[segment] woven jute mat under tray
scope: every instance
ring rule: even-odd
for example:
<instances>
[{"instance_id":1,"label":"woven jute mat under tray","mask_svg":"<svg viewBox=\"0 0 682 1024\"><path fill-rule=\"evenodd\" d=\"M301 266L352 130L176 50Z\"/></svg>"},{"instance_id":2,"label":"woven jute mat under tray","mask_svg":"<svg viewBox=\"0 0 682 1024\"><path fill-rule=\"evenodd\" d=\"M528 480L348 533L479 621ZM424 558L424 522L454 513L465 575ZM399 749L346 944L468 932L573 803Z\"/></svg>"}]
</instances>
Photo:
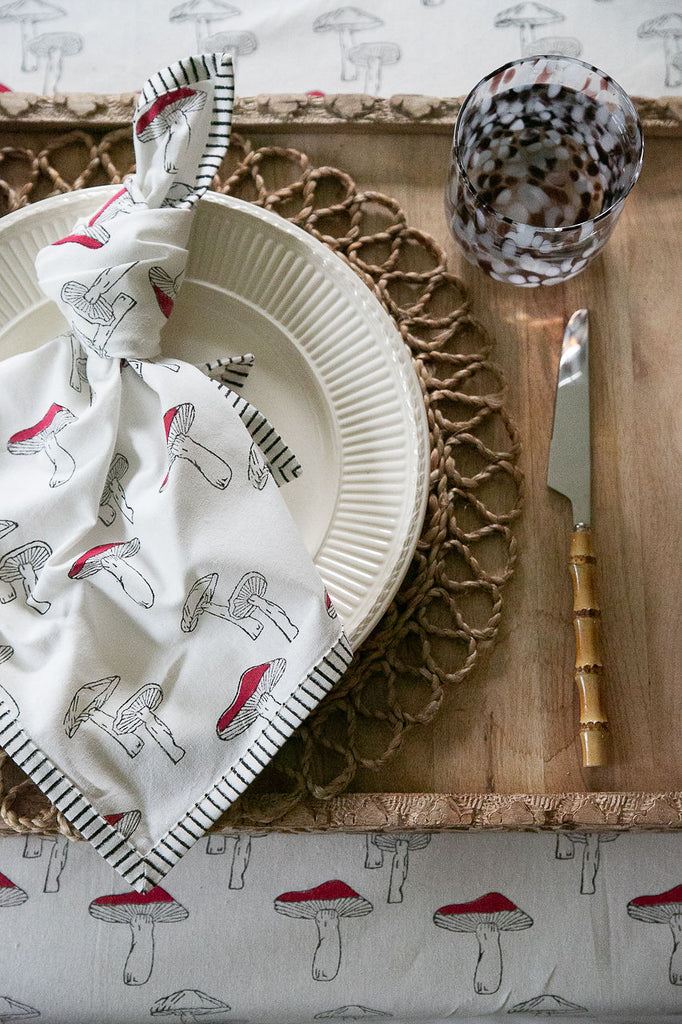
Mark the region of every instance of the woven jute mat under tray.
<instances>
[{"instance_id":1,"label":"woven jute mat under tray","mask_svg":"<svg viewBox=\"0 0 682 1024\"><path fill-rule=\"evenodd\" d=\"M249 141L236 135L213 188L280 214L327 245L353 268L388 312L409 349L423 395L430 434L430 490L422 533L404 582L376 628L358 650L351 669L239 801L239 817L254 828L271 825L305 798L328 799L346 790L359 768L380 767L398 751L407 729L431 721L439 712L446 688L461 683L475 669L482 645L495 641L504 612L503 589L512 574L517 553L513 525L522 504L523 480L519 467L520 437L505 408L505 381L491 358L491 341L471 312L463 282L448 272L445 252L430 236L410 226L397 200L374 191L360 191L349 174L333 167L312 167L305 153L278 147L253 149ZM131 129L125 128L98 135L77 131L60 134L53 145L27 147L20 143L0 149L0 215L49 196L106 183L118 184L134 168ZM70 826L6 757L0 771L0 823L15 832L76 835Z\"/></svg>"}]
</instances>

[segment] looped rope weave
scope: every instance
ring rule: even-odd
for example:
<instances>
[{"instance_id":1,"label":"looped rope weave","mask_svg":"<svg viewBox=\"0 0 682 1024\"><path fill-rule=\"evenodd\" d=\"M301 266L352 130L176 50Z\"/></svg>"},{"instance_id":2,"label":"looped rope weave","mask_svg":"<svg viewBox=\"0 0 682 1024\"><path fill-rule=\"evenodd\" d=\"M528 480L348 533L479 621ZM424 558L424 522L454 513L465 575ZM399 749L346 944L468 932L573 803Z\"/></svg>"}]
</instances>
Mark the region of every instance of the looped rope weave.
<instances>
[{"instance_id":1,"label":"looped rope weave","mask_svg":"<svg viewBox=\"0 0 682 1024\"><path fill-rule=\"evenodd\" d=\"M398 201L375 191L360 191L350 175L333 167L313 167L304 152L272 146L253 149L249 141L233 134L228 156L211 187L280 214L327 245L359 275L391 316L410 352L424 398L431 448L430 489L422 534L404 582L377 627L362 645L346 675L238 801L239 817L255 827L273 824L305 798L328 799L349 788L358 770L381 767L396 754L409 728L432 721L442 705L446 690L463 681L474 669L482 649L496 639L503 614L503 589L513 573L518 548L512 527L522 508L523 490L518 432L505 407L506 386L502 372L491 360L491 341L472 313L464 284L448 271L446 254L430 235L409 226ZM13 146L0 150L0 215L48 196L105 183L119 184L132 169L131 128L122 128L96 140L82 131L73 131L39 153ZM5 782L5 754L0 761L0 821L16 833L60 833L76 839L77 833L29 781Z\"/></svg>"}]
</instances>

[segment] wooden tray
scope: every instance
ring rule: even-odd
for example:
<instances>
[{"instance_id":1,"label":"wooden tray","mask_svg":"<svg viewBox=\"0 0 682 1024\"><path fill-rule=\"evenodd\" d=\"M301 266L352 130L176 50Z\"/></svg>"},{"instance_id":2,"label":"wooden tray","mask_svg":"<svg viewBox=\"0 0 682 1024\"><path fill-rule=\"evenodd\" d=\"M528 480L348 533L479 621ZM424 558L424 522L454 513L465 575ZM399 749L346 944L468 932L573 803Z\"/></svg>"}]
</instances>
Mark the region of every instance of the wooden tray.
<instances>
[{"instance_id":1,"label":"wooden tray","mask_svg":"<svg viewBox=\"0 0 682 1024\"><path fill-rule=\"evenodd\" d=\"M643 107L646 141L643 171L604 254L578 278L553 288L525 291L491 281L467 264L447 234L442 199L456 101L442 101L438 114L425 98L408 98L421 117L383 103L380 119L345 98L346 116L292 113L284 97L272 102L259 119L243 100L235 124L257 146L278 144L305 151L314 164L343 167L359 185L396 197L411 223L433 235L448 250L450 269L467 283L474 312L496 340L496 357L509 383L508 407L522 434L527 491L525 510L517 530L520 556L515 576L505 591L505 615L499 640L466 683L450 693L433 724L411 730L400 752L379 773L358 772L351 793L324 803L309 801L273 825L278 830L347 830L524 828L682 829L682 659L680 533L682 426L682 362L680 358L682 239L682 123L679 99ZM578 711L573 679L572 589L566 565L571 519L570 505L545 486L555 378L564 323L572 311L585 305L590 310L594 441L594 528L603 619L604 684L613 738L610 768L582 770L577 727ZM12 145L14 133L56 127L46 100L0 119L2 145ZM59 115L67 124L118 123L99 105L88 115ZM223 823L249 829L237 804Z\"/></svg>"}]
</instances>

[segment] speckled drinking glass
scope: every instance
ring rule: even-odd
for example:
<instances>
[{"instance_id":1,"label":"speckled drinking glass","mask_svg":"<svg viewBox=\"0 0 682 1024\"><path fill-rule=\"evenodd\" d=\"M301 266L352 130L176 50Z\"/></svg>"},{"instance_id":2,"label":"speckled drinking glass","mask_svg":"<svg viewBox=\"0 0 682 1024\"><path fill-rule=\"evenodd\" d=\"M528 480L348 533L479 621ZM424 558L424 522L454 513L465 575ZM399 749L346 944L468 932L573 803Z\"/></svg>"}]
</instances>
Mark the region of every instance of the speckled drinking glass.
<instances>
[{"instance_id":1,"label":"speckled drinking glass","mask_svg":"<svg viewBox=\"0 0 682 1024\"><path fill-rule=\"evenodd\" d=\"M450 230L469 260L497 280L527 287L556 284L577 275L597 255L611 234L627 196L639 176L643 154L642 129L634 106L622 88L603 72L581 61L561 56L533 56L505 65L482 80L464 101L456 123L446 194L446 209Z\"/></svg>"}]
</instances>

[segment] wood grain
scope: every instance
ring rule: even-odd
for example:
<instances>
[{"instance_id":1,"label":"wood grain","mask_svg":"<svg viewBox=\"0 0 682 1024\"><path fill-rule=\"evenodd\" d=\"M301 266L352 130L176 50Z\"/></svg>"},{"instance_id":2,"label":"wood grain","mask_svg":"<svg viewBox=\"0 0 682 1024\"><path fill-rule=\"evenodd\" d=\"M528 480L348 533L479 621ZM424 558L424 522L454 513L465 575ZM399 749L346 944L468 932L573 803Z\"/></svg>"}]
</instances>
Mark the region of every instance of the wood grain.
<instances>
[{"instance_id":1,"label":"wood grain","mask_svg":"<svg viewBox=\"0 0 682 1024\"><path fill-rule=\"evenodd\" d=\"M359 771L348 796L296 809L282 824L283 828L308 829L609 827L682 828L682 660L680 540L682 425L682 362L680 355L682 232L682 138L647 136L643 171L608 246L594 264L578 278L550 289L524 290L491 281L465 261L446 231L442 197L450 143L441 126L412 131L337 128L333 133L280 127L250 134L253 145L285 145L306 152L314 166L332 165L346 170L360 187L394 196L406 211L408 223L431 233L449 252L449 268L466 282L475 315L495 338L495 355L509 384L507 404L523 436L527 499L518 534L520 557L515 576L505 590L505 609L499 639L464 685L449 693L440 714L430 725L412 728L398 754L379 772ZM570 503L545 486L555 383L564 324L572 312L583 305L590 310L593 455L593 529L599 557L595 579L601 600L605 699L614 738L608 768L583 770L576 726L579 711L574 679L573 594L566 566L572 521ZM247 828L237 804L229 820Z\"/></svg>"},{"instance_id":2,"label":"wood grain","mask_svg":"<svg viewBox=\"0 0 682 1024\"><path fill-rule=\"evenodd\" d=\"M611 241L596 262L576 279L548 289L525 290L491 281L465 261L447 234L441 199L450 141L438 134L383 134L361 139L338 131L335 135L277 134L278 143L305 150L313 161L347 169L359 185L395 196L407 212L408 222L429 231L448 250L450 269L466 281L474 311L496 340L496 357L509 383L508 404L525 444L526 506L519 529L520 564L505 593L505 615L498 643L466 684L450 695L434 723L412 730L397 756L379 772L359 771L352 788L358 792L525 793L671 791L682 789L682 632L677 624L682 600L679 536L682 366L680 355L682 228L681 140L649 136L641 178L628 200ZM583 770L576 723L580 714L573 679L572 587L565 568L572 522L569 502L545 487L554 390L564 324L572 312L583 305L590 310L593 419L593 528L599 557L597 584L603 607L603 657L609 668L604 684L614 737L608 768ZM272 135L254 135L254 146L272 143Z\"/></svg>"}]
</instances>

